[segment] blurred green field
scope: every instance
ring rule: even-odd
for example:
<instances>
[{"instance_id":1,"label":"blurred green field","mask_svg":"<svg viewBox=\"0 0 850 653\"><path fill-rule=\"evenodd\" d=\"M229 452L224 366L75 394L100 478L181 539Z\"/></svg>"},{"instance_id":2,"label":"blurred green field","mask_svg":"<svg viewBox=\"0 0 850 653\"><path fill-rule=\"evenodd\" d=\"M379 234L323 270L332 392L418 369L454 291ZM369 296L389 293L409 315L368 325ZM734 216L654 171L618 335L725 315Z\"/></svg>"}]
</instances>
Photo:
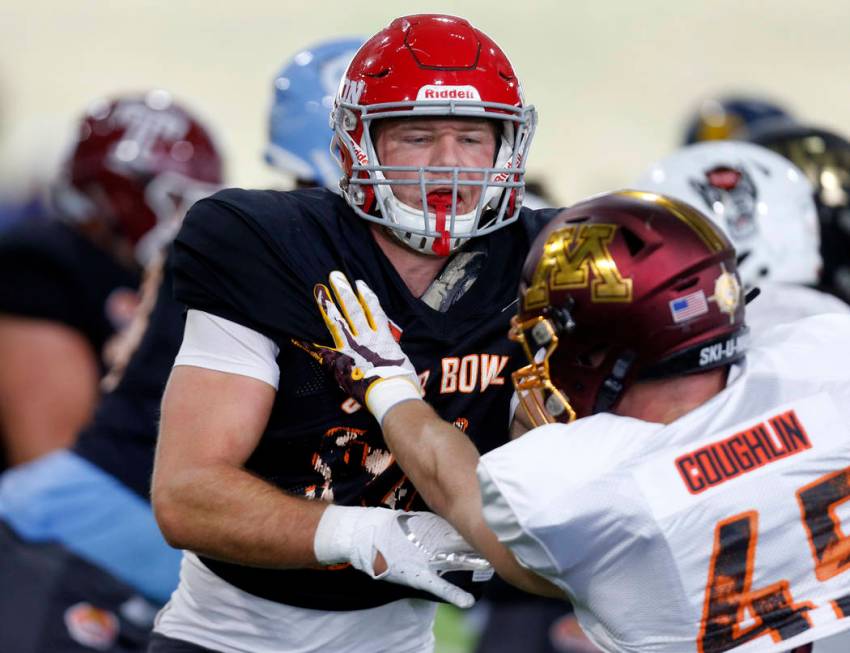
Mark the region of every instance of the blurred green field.
<instances>
[{"instance_id":1,"label":"blurred green field","mask_svg":"<svg viewBox=\"0 0 850 653\"><path fill-rule=\"evenodd\" d=\"M435 653L471 653L477 640L477 635L466 621L463 611L448 605L443 604L438 607L435 624L435 632L436 642Z\"/></svg>"}]
</instances>

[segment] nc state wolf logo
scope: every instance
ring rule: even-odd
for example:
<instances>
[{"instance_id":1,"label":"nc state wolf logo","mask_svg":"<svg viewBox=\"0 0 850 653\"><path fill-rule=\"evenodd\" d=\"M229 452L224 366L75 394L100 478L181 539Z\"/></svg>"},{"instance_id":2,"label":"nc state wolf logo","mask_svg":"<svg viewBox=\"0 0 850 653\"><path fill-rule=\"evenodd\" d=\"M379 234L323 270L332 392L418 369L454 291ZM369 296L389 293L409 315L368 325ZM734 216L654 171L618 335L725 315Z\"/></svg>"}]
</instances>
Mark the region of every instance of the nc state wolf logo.
<instances>
[{"instance_id":1,"label":"nc state wolf logo","mask_svg":"<svg viewBox=\"0 0 850 653\"><path fill-rule=\"evenodd\" d=\"M723 216L730 235L735 239L748 238L757 232L757 226L755 213L758 199L756 187L750 175L743 167L718 166L705 172L705 179L691 179L690 184L700 195L704 202L707 210Z\"/></svg>"}]
</instances>

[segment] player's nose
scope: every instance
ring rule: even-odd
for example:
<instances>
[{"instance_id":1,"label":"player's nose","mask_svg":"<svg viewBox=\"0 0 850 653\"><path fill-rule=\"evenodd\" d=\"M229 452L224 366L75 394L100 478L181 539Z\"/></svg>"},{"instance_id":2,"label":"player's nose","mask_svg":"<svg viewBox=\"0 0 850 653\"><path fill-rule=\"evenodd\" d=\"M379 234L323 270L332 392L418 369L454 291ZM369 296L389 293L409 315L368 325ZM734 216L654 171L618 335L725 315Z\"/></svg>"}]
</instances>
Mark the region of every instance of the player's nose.
<instances>
[{"instance_id":1,"label":"player's nose","mask_svg":"<svg viewBox=\"0 0 850 653\"><path fill-rule=\"evenodd\" d=\"M430 164L433 166L442 166L449 167L460 166L463 164L461 147L455 135L450 133L440 134L435 141L431 153L431 159Z\"/></svg>"}]
</instances>

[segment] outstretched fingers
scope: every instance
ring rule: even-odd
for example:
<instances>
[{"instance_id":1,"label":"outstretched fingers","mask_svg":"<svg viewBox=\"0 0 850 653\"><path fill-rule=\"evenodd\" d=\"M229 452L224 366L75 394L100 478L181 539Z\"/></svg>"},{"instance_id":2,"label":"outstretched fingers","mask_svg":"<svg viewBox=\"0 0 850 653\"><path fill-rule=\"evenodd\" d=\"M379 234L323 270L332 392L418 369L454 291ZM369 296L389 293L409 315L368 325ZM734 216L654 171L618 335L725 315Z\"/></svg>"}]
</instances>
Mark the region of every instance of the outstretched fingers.
<instances>
[{"instance_id":1,"label":"outstretched fingers","mask_svg":"<svg viewBox=\"0 0 850 653\"><path fill-rule=\"evenodd\" d=\"M337 305L351 327L351 331L354 336L362 335L369 331L375 330L367 311L363 307L357 295L345 275L337 269L329 274L329 282L335 296Z\"/></svg>"},{"instance_id":2,"label":"outstretched fingers","mask_svg":"<svg viewBox=\"0 0 850 653\"><path fill-rule=\"evenodd\" d=\"M455 585L432 573L422 585L420 588L460 608L469 608L473 606L475 602L473 595Z\"/></svg>"},{"instance_id":3,"label":"outstretched fingers","mask_svg":"<svg viewBox=\"0 0 850 653\"><path fill-rule=\"evenodd\" d=\"M356 286L361 305L368 318L373 329L377 331L389 330L389 325L390 321L382 307L377 296L365 282L361 280L356 280Z\"/></svg>"},{"instance_id":4,"label":"outstretched fingers","mask_svg":"<svg viewBox=\"0 0 850 653\"><path fill-rule=\"evenodd\" d=\"M331 296L330 290L323 284L316 284L314 287L314 298L326 325L334 341L334 348L341 349L345 346L347 341L345 337L345 333L351 333L352 329L350 324L339 310Z\"/></svg>"}]
</instances>

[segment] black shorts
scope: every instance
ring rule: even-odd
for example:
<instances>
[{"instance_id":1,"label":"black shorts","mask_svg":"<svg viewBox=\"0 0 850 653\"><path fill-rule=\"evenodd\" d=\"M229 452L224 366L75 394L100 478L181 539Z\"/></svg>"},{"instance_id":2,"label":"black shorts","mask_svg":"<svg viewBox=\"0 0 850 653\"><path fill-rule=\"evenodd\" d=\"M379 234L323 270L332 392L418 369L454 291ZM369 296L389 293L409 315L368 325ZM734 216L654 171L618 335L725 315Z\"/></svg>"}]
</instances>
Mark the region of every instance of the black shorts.
<instances>
[{"instance_id":1,"label":"black shorts","mask_svg":"<svg viewBox=\"0 0 850 653\"><path fill-rule=\"evenodd\" d=\"M91 653L97 651L108 653L140 653L146 650L149 635L156 608L127 585L57 544L26 542L4 523L0 521L0 576L2 583L0 594L0 651L19 653Z\"/></svg>"}]
</instances>

